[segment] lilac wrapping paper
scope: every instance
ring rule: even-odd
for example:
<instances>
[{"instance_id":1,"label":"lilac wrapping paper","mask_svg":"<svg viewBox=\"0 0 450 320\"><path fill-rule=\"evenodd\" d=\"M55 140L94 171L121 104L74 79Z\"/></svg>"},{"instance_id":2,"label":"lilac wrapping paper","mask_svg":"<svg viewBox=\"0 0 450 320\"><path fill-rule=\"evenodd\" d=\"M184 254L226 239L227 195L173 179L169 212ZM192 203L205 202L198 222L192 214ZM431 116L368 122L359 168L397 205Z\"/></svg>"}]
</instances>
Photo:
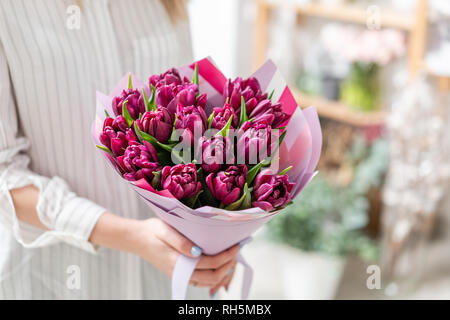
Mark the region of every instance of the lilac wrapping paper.
<instances>
[{"instance_id":1,"label":"lilac wrapping paper","mask_svg":"<svg viewBox=\"0 0 450 320\"><path fill-rule=\"evenodd\" d=\"M175 198L167 197L165 192L153 192L143 180L129 183L156 215L192 241L203 250L204 254L214 255L236 244L249 241L252 234L263 225L282 211L266 212L259 208L254 208L238 211L230 211L206 206L195 209L189 208ZM278 151L279 161L279 167L284 168L292 164L293 169L288 172L290 180L297 184L292 191L293 197L297 196L315 175L314 171L320 156L322 141L320 125L317 113L314 107L310 107L304 110L300 109L276 66L269 60L253 75L260 83L263 91L270 92L274 90L272 101L279 101L283 103L283 110L291 116L286 128L286 136ZM208 95L207 106L205 110L208 116L214 106L219 106L223 104L222 92L226 79L209 57L196 62L198 66L200 91ZM128 76L126 74L108 96L97 91L96 119L93 124L92 132L94 143L100 145L99 134L101 133L106 109L109 114L113 114L111 104L112 98L128 87ZM172 299L184 299L190 277L199 259L189 258L181 255L176 264L172 277ZM251 284L252 270L239 253L237 260L245 266L242 298L246 300ZM145 90L150 97L150 90L146 84L132 75L132 83L134 88ZM181 75L192 79L194 64L177 68ZM102 152L110 165L118 172L114 160L106 152Z\"/></svg>"}]
</instances>

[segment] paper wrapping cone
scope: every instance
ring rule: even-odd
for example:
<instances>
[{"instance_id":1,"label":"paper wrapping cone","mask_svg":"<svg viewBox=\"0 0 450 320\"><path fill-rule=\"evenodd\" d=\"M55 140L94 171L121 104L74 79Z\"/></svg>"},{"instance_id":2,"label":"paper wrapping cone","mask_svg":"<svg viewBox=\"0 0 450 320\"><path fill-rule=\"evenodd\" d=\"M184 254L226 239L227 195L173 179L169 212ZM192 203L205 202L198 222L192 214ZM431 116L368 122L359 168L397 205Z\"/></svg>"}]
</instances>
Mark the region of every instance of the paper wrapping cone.
<instances>
[{"instance_id":1,"label":"paper wrapping cone","mask_svg":"<svg viewBox=\"0 0 450 320\"><path fill-rule=\"evenodd\" d=\"M183 204L166 191L156 191L144 180L129 183L156 215L192 241L203 250L205 254L214 255L238 243L244 243L250 240L253 233L280 212L267 213L258 207L239 211L229 211L217 208L207 207L192 209ZM319 158L322 144L322 138L319 120L315 108L300 109L279 71L270 59L252 75L257 78L264 92L274 92L271 100L283 103L283 109L290 117L286 127L287 134L278 151L279 164L282 169L292 164L293 169L288 172L289 179L297 184L292 191L293 197L297 196L315 175L314 171ZM199 72L199 83L200 91L208 95L206 111L208 116L214 106L219 106L223 104L222 93L226 79L210 58L206 58L196 62ZM173 272L172 279L172 299L184 299L190 277L199 259L190 258L180 255ZM122 90L127 88L128 82L127 74L112 91L108 96L97 92L97 105L96 118L93 125L92 132L94 143L100 144L99 139L105 117L105 110L112 115L111 101L113 96L119 95ZM242 299L247 298L252 280L252 270L239 253L236 259L245 266ZM181 75L192 79L194 64L177 68ZM150 95L148 86L132 75L132 83L134 88L143 89ZM116 171L120 173L114 160L109 154L103 152L108 162Z\"/></svg>"}]
</instances>

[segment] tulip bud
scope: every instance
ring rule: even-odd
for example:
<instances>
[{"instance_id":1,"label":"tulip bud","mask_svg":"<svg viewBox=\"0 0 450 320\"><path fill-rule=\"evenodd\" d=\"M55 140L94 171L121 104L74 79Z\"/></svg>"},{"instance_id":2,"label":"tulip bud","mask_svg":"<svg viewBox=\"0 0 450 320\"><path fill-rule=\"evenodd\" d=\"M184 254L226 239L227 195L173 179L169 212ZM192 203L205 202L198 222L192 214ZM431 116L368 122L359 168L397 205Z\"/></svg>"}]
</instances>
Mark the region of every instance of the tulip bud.
<instances>
[{"instance_id":1,"label":"tulip bud","mask_svg":"<svg viewBox=\"0 0 450 320\"><path fill-rule=\"evenodd\" d=\"M130 115L134 120L139 118L139 115L145 113L145 105L142 94L139 90L129 89L125 89L127 90L123 90L120 96L117 96L112 99L112 107L113 111L116 116L122 115L122 107L124 102L127 101L126 107Z\"/></svg>"},{"instance_id":2,"label":"tulip bud","mask_svg":"<svg viewBox=\"0 0 450 320\"><path fill-rule=\"evenodd\" d=\"M176 108L178 104L182 104L183 106L187 106L192 105L196 102L196 98L198 93L198 89L197 85L189 83L185 83L178 85L164 85L157 88L155 92L155 103L157 107L163 107L167 108L173 119L176 112ZM206 102L206 95L204 94L197 98L197 105L205 106Z\"/></svg>"},{"instance_id":3,"label":"tulip bud","mask_svg":"<svg viewBox=\"0 0 450 320\"><path fill-rule=\"evenodd\" d=\"M225 102L228 98L230 104L238 115L240 114L241 96L243 97L246 104L247 113L250 113L256 105L258 103L262 100L267 99L267 93L263 94L259 83L257 79L253 77L244 80L239 77L232 81L228 79L225 85L223 95Z\"/></svg>"},{"instance_id":4,"label":"tulip bud","mask_svg":"<svg viewBox=\"0 0 450 320\"><path fill-rule=\"evenodd\" d=\"M136 124L137 124L140 130L156 138L160 143L166 143L169 139L172 132L173 125L172 118L166 108L160 107L154 111L148 111L143 114L141 119L136 120Z\"/></svg>"},{"instance_id":5,"label":"tulip bud","mask_svg":"<svg viewBox=\"0 0 450 320\"><path fill-rule=\"evenodd\" d=\"M186 78L182 79L177 69L173 68L172 68L161 74L150 76L149 80L149 84L155 87L156 88L158 88L162 86L170 85L177 86L190 81Z\"/></svg>"},{"instance_id":6,"label":"tulip bud","mask_svg":"<svg viewBox=\"0 0 450 320\"><path fill-rule=\"evenodd\" d=\"M203 135L207 127L207 119L203 107L194 105L186 106L179 104L177 107L177 119L175 125L175 129L185 129L187 136L191 136L190 143L188 140L188 143L192 144L194 140L194 134L197 134L199 136Z\"/></svg>"},{"instance_id":7,"label":"tulip bud","mask_svg":"<svg viewBox=\"0 0 450 320\"><path fill-rule=\"evenodd\" d=\"M112 152L115 157L123 155L125 150L129 145L137 143L137 138L133 131L126 126L125 130L121 131L122 124L120 124L120 120L121 119L117 120L120 116L115 119L110 118L106 118L104 122L103 130L99 137L100 142L108 148Z\"/></svg>"},{"instance_id":8,"label":"tulip bud","mask_svg":"<svg viewBox=\"0 0 450 320\"><path fill-rule=\"evenodd\" d=\"M238 163L255 164L260 162L271 155L272 151L277 147L272 145L272 128L267 122L263 121L255 123L248 121L241 126L238 136L237 148Z\"/></svg>"},{"instance_id":9,"label":"tulip bud","mask_svg":"<svg viewBox=\"0 0 450 320\"><path fill-rule=\"evenodd\" d=\"M201 137L199 141L198 146L199 150L197 150L196 157L197 159L201 159L201 165L203 170L207 173L220 171L224 164L234 164L235 160L234 152L233 147L231 140L227 137L215 136L208 139L205 137Z\"/></svg>"},{"instance_id":10,"label":"tulip bud","mask_svg":"<svg viewBox=\"0 0 450 320\"><path fill-rule=\"evenodd\" d=\"M246 165L233 165L228 167L225 171L220 171L216 173L210 173L206 179L206 183L212 194L217 200L221 201L223 205L228 205L236 201L240 196L244 186L246 182L247 173L247 169Z\"/></svg>"},{"instance_id":11,"label":"tulip bud","mask_svg":"<svg viewBox=\"0 0 450 320\"><path fill-rule=\"evenodd\" d=\"M124 172L123 177L128 180L133 181L139 180L143 178L147 180L147 182L151 183L154 176L154 172L161 170L160 164L158 162L156 151L151 144L148 143L144 145L138 144L134 144L127 147L123 156L117 157L117 161Z\"/></svg>"},{"instance_id":12,"label":"tulip bud","mask_svg":"<svg viewBox=\"0 0 450 320\"><path fill-rule=\"evenodd\" d=\"M195 165L191 163L187 164L179 164L172 167L168 166L164 167L161 174L161 184L162 188L171 192L174 197L180 200L185 198L189 198L195 196L199 192L201 188L201 184L198 180L197 174L197 170Z\"/></svg>"},{"instance_id":13,"label":"tulip bud","mask_svg":"<svg viewBox=\"0 0 450 320\"><path fill-rule=\"evenodd\" d=\"M230 117L233 116L231 123L231 128L237 128L238 124L238 118L233 108L230 104L226 103L225 104L223 108L215 108L213 109L214 115L211 125L212 128L220 130L226 125Z\"/></svg>"},{"instance_id":14,"label":"tulip bud","mask_svg":"<svg viewBox=\"0 0 450 320\"><path fill-rule=\"evenodd\" d=\"M288 119L288 115L282 111L282 103L271 104L273 103L268 99L260 101L253 110L249 114L249 118L253 118L254 122L258 122L262 120L268 121L269 125L273 128L278 128Z\"/></svg>"},{"instance_id":15,"label":"tulip bud","mask_svg":"<svg viewBox=\"0 0 450 320\"><path fill-rule=\"evenodd\" d=\"M292 199L290 193L295 184L289 182L287 173L283 175L273 174L270 169L264 169L255 177L253 199L252 205L255 207L259 207L266 211L270 211L281 208L288 204Z\"/></svg>"}]
</instances>

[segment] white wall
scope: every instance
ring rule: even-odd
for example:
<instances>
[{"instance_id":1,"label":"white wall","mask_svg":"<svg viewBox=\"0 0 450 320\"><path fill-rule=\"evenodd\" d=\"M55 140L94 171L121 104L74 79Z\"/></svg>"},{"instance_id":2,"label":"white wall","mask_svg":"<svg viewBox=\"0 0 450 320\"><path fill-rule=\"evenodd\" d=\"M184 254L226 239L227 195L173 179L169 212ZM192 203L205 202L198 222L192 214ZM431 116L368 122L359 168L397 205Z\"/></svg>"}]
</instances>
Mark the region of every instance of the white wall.
<instances>
[{"instance_id":1,"label":"white wall","mask_svg":"<svg viewBox=\"0 0 450 320\"><path fill-rule=\"evenodd\" d=\"M236 63L235 58L238 23L238 0L190 0L188 2L194 54L195 59L203 58L207 56L211 56L218 66L228 78L236 76Z\"/></svg>"}]
</instances>

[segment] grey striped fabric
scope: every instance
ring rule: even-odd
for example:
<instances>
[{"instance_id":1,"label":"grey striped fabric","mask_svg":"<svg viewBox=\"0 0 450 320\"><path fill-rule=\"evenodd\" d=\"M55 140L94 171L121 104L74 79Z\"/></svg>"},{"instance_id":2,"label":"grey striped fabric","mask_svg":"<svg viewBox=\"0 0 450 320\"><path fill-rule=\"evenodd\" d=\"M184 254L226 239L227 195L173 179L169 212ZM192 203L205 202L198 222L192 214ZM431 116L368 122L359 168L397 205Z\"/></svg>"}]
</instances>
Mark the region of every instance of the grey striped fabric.
<instances>
[{"instance_id":1,"label":"grey striped fabric","mask_svg":"<svg viewBox=\"0 0 450 320\"><path fill-rule=\"evenodd\" d=\"M90 130L95 110L95 91L108 92L123 75L131 71L145 81L150 74L161 72L170 67L188 63L192 61L189 28L187 22L172 25L159 0L90 0L79 1L49 0L0 0L0 299L133 299L170 298L170 281L147 262L133 255L103 248L94 248L87 240L94 225L105 209L129 218L144 219L153 215L124 181L112 173L92 144ZM21 222L16 218L8 190L30 184L36 185L40 191L38 210L40 220L52 230L45 232ZM205 290L191 289L190 297L201 298L206 296Z\"/></svg>"}]
</instances>

